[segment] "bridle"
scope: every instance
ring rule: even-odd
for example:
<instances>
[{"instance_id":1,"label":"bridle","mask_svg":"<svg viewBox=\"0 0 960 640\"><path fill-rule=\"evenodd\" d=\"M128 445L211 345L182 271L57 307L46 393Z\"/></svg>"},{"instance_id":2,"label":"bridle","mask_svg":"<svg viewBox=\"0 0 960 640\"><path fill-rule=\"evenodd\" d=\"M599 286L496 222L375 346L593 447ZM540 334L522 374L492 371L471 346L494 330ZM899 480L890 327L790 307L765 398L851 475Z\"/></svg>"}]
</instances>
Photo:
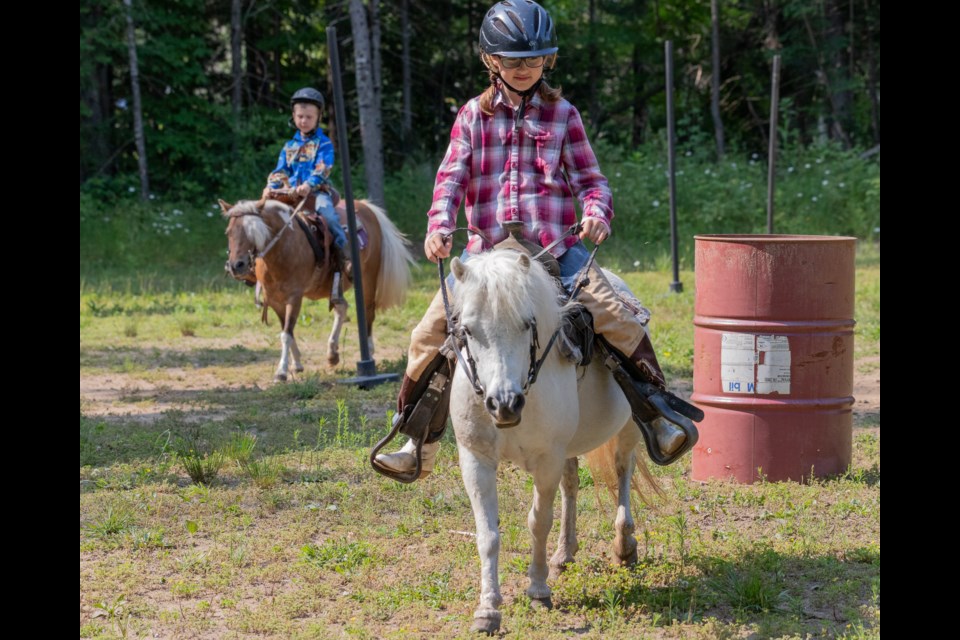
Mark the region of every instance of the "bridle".
<instances>
[{"instance_id":1,"label":"bridle","mask_svg":"<svg viewBox=\"0 0 960 640\"><path fill-rule=\"evenodd\" d=\"M267 244L262 251L255 251L252 249L247 250L247 258L250 265L254 265L257 258L263 259L279 241L287 229L291 228L298 214L307 200L306 196L297 206L289 218L280 229ZM249 216L258 217L262 220L264 220L261 209L254 211L243 211L235 213L227 213L229 217L236 219ZM226 265L226 269L231 276L237 279L243 279L234 273L232 263L228 258Z\"/></svg>"},{"instance_id":2,"label":"bridle","mask_svg":"<svg viewBox=\"0 0 960 640\"><path fill-rule=\"evenodd\" d=\"M452 341L452 349L477 395L483 397L486 391L478 378L476 362L470 350L467 330L453 314L451 310L445 277L443 259L438 258L438 272L447 325L448 340ZM525 395L531 386L536 382L541 368L555 343L563 327L559 323L539 358L536 354L540 348L536 318L530 318L525 323L531 334L529 353L530 364L522 390ZM531 259L535 259L548 251L571 235L579 232L582 226L578 223L573 225L563 234ZM572 302L587 283L585 276L578 279L578 284L570 298ZM583 270L584 275L588 272L596 253L596 247ZM464 229L455 229L443 234L449 237L455 232Z\"/></svg>"}]
</instances>

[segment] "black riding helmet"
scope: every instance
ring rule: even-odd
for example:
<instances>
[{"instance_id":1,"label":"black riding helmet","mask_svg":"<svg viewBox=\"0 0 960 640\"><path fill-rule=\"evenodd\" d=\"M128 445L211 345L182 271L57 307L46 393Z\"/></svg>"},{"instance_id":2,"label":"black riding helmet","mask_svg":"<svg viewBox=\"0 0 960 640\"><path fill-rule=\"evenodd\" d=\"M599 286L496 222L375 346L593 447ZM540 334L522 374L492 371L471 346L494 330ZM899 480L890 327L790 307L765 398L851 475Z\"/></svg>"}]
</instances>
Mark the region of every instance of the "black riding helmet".
<instances>
[{"instance_id":1,"label":"black riding helmet","mask_svg":"<svg viewBox=\"0 0 960 640\"><path fill-rule=\"evenodd\" d=\"M311 87L305 87L296 91L291 98L291 107L301 103L314 104L322 111L325 105L325 101L322 93L316 89Z\"/></svg>"},{"instance_id":2,"label":"black riding helmet","mask_svg":"<svg viewBox=\"0 0 960 640\"><path fill-rule=\"evenodd\" d=\"M479 39L480 51L486 54L507 57L525 57L548 56L558 52L557 38L552 18L544 8L532 0L505 0L494 5L487 13L482 22Z\"/></svg>"}]
</instances>

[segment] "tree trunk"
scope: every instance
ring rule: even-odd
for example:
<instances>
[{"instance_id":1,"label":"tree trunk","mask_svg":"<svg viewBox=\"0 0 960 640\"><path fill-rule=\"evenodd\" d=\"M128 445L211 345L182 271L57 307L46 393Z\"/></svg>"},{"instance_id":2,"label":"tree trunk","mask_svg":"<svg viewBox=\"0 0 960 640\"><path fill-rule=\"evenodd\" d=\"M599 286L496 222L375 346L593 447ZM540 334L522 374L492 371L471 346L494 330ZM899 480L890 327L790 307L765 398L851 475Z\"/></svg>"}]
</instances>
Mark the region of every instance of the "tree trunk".
<instances>
[{"instance_id":1,"label":"tree trunk","mask_svg":"<svg viewBox=\"0 0 960 640\"><path fill-rule=\"evenodd\" d=\"M372 80L374 95L374 112L376 120L375 126L378 133L380 150L380 158L384 157L383 141L382 94L382 69L381 46L381 23L379 13L379 0L368 0L368 9L370 33L370 46L372 61ZM385 203L382 196L378 200L381 204Z\"/></svg>"},{"instance_id":2,"label":"tree trunk","mask_svg":"<svg viewBox=\"0 0 960 640\"><path fill-rule=\"evenodd\" d=\"M850 148L850 141L842 122L842 118L837 103L840 91L835 89L837 83L832 80L827 68L826 57L835 58L831 53L825 54L823 46L819 43L813 26L808 15L804 14L803 19L805 29L812 49L816 54L817 64L816 75L818 80L823 86L827 104L830 110L829 126L827 128L828 136L841 140L845 148ZM827 46L838 46L831 35L834 28L830 23L832 9L828 6L824 9L827 13L828 27Z\"/></svg>"},{"instance_id":3,"label":"tree trunk","mask_svg":"<svg viewBox=\"0 0 960 640\"><path fill-rule=\"evenodd\" d=\"M715 130L715 135L717 150L717 161L722 160L725 154L724 128L720 108L720 60L719 15L718 0L711 0L712 48L711 99L711 109Z\"/></svg>"},{"instance_id":4,"label":"tree trunk","mask_svg":"<svg viewBox=\"0 0 960 640\"><path fill-rule=\"evenodd\" d=\"M233 151L234 161L238 160L239 150L239 142L242 106L243 78L241 53L242 45L241 0L231 0L231 65L232 87L232 112L234 129L233 134Z\"/></svg>"},{"instance_id":5,"label":"tree trunk","mask_svg":"<svg viewBox=\"0 0 960 640\"><path fill-rule=\"evenodd\" d=\"M131 0L123 0L126 8L127 39L133 101L134 129L135 140L138 157L138 163L141 187L141 199L145 201L149 199L149 183L142 114L142 104L140 90L138 64L134 23L132 15L132 5Z\"/></svg>"},{"instance_id":6,"label":"tree trunk","mask_svg":"<svg viewBox=\"0 0 960 640\"><path fill-rule=\"evenodd\" d=\"M410 45L409 0L403 0L401 7L402 69L402 109L401 132L404 160L412 151L413 134L412 119L412 101Z\"/></svg>"},{"instance_id":7,"label":"tree trunk","mask_svg":"<svg viewBox=\"0 0 960 640\"><path fill-rule=\"evenodd\" d=\"M873 132L874 141L878 146L880 143L880 116L879 93L877 89L877 72L873 46L873 36L869 28L866 28L866 32L865 36L867 52L867 85L868 95L871 106L870 118L871 128ZM869 20L869 0L864 0L864 14ZM869 21L865 24L869 27Z\"/></svg>"},{"instance_id":8,"label":"tree trunk","mask_svg":"<svg viewBox=\"0 0 960 640\"><path fill-rule=\"evenodd\" d=\"M632 97L630 101L632 105L631 141L633 146L638 146L644 143L648 126L649 112L647 104L650 98L649 92L645 90L646 82L644 56L642 38L638 35L633 42L631 58L631 68L633 83ZM640 20L646 17L647 10L645 6L646 0L633 0L633 17L639 27Z\"/></svg>"},{"instance_id":9,"label":"tree trunk","mask_svg":"<svg viewBox=\"0 0 960 640\"><path fill-rule=\"evenodd\" d=\"M834 118L833 136L843 142L846 148L850 148L852 141L850 137L851 128L851 111L852 95L850 89L850 69L846 54L846 44L844 14L839 0L827 0L825 9L827 13L827 40L826 45L832 70L828 88L831 92Z\"/></svg>"},{"instance_id":10,"label":"tree trunk","mask_svg":"<svg viewBox=\"0 0 960 640\"><path fill-rule=\"evenodd\" d=\"M374 62L371 50L371 35L368 23L367 10L364 6L362 0L350 0L349 10L354 41L356 74L361 133L368 198L378 205L384 205L384 168L382 150L382 132L380 126L380 114L377 105L378 90L375 86L374 73Z\"/></svg>"},{"instance_id":11,"label":"tree trunk","mask_svg":"<svg viewBox=\"0 0 960 640\"><path fill-rule=\"evenodd\" d=\"M764 18L763 34L764 38L764 48L769 50L771 63L774 55L778 54L782 47L779 39L778 20L778 9L776 5L776 0L764 0L763 4ZM745 95L745 103L752 120L760 135L764 147L768 147L769 143L768 130L768 122L758 114L750 95ZM746 87L742 88L746 93Z\"/></svg>"},{"instance_id":12,"label":"tree trunk","mask_svg":"<svg viewBox=\"0 0 960 640\"><path fill-rule=\"evenodd\" d=\"M631 142L634 147L642 145L644 141L647 119L646 97L643 91L644 84L643 79L643 67L641 47L640 42L634 42L631 62L633 77L633 98L632 102L633 112Z\"/></svg>"}]
</instances>

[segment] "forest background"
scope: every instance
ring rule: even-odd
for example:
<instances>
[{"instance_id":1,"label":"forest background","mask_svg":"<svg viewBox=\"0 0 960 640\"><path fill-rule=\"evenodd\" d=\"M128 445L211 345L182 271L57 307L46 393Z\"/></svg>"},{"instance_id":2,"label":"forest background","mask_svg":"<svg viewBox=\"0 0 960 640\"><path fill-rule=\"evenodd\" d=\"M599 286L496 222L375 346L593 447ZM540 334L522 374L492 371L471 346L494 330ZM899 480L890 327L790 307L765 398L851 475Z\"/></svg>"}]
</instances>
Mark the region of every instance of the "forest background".
<instances>
[{"instance_id":1,"label":"forest background","mask_svg":"<svg viewBox=\"0 0 960 640\"><path fill-rule=\"evenodd\" d=\"M478 56L477 33L488 3L471 0L406 0L388 3L356 0L82 0L80 10L80 277L137 269L217 272L222 245L222 224L211 212L216 199L257 198L282 142L291 136L288 96L309 84L332 95L325 27L336 26L340 45L355 192L383 203L403 231L421 238L435 171L458 107L489 83ZM874 0L588 0L555 0L547 5L557 22L560 45L558 65L550 78L580 110L614 192L618 218L606 260L612 264L656 267L669 247L666 165L664 41L674 42L681 254L689 266L694 233L751 233L765 230L771 59L782 55L776 203L777 232L847 234L876 241L879 233L880 5ZM332 108L327 110L324 129L335 139ZM342 185L339 158L333 183Z\"/></svg>"}]
</instances>

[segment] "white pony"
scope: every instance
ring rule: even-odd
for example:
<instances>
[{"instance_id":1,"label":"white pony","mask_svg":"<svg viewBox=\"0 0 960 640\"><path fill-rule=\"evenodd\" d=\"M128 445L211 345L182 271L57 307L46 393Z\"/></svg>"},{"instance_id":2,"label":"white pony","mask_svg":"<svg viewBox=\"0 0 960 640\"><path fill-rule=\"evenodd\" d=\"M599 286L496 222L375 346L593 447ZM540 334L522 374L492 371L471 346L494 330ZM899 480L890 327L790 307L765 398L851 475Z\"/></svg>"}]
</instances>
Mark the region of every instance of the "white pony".
<instances>
[{"instance_id":1,"label":"white pony","mask_svg":"<svg viewBox=\"0 0 960 640\"><path fill-rule=\"evenodd\" d=\"M534 484L533 503L527 519L533 545L527 592L534 606L551 607L551 590L546 581L551 567L556 572L573 559L578 547L576 532L577 457L609 442L613 457L618 501L615 529L614 554L623 565L636 562L637 550L630 500L631 480L635 464L634 451L643 436L631 418L631 409L624 395L598 357L584 369L568 362L554 347L546 356L533 384L527 382L560 322L562 309L556 283L541 264L514 250L498 250L475 256L465 263L455 258L450 265L455 278L454 311L466 342L453 381L450 410L459 450L461 471L474 513L481 566L481 591L479 607L475 612L473 630L490 634L500 630L502 597L497 576L500 541L496 474L500 460L510 460L533 475ZM559 485L563 497L558 546L548 565L546 545L553 518L553 504ZM639 466L650 480L645 463Z\"/></svg>"}]
</instances>

